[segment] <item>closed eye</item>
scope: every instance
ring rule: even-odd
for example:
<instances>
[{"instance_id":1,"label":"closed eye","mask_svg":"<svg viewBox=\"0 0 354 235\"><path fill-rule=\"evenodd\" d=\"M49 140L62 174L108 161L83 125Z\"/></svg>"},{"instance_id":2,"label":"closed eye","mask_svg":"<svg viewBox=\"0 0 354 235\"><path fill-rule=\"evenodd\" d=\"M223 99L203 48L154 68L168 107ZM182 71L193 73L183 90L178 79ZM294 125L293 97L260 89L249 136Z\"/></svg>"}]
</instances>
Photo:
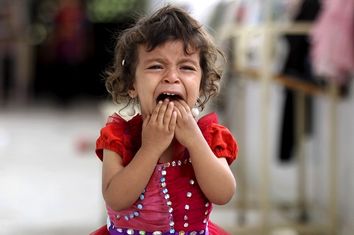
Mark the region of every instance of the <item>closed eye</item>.
<instances>
[{"instance_id":1,"label":"closed eye","mask_svg":"<svg viewBox=\"0 0 354 235\"><path fill-rule=\"evenodd\" d=\"M183 70L187 70L196 71L196 69L192 66L182 66L181 69Z\"/></svg>"},{"instance_id":2,"label":"closed eye","mask_svg":"<svg viewBox=\"0 0 354 235\"><path fill-rule=\"evenodd\" d=\"M155 70L164 68L161 66L163 65L152 65L146 68L148 69Z\"/></svg>"}]
</instances>

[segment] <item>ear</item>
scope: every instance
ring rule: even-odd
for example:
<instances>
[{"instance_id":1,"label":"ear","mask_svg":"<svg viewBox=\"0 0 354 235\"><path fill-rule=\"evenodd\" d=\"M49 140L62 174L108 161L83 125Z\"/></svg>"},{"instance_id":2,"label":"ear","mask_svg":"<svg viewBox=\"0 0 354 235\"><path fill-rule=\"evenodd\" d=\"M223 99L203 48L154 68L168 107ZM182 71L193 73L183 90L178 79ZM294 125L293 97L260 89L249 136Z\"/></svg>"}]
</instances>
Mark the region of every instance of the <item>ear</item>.
<instances>
[{"instance_id":1,"label":"ear","mask_svg":"<svg viewBox=\"0 0 354 235\"><path fill-rule=\"evenodd\" d=\"M129 96L132 98L136 98L137 96L137 92L134 86L128 91Z\"/></svg>"}]
</instances>

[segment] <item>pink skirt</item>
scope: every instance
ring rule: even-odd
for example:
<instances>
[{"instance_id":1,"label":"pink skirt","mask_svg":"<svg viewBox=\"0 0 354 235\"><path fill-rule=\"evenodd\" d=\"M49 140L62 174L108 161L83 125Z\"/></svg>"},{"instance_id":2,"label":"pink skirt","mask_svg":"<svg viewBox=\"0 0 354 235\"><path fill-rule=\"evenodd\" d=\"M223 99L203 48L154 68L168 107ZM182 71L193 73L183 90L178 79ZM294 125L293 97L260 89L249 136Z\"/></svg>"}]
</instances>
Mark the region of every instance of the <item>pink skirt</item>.
<instances>
[{"instance_id":1,"label":"pink skirt","mask_svg":"<svg viewBox=\"0 0 354 235\"><path fill-rule=\"evenodd\" d=\"M121 229L116 230L118 229L113 230L113 229L108 230L106 225L103 226L97 230L89 234L92 235L124 235L128 234L139 235L139 231L135 230ZM229 235L229 233L210 221L208 223L208 227L207 231L200 233L202 231L195 231L185 232L185 235L199 234L212 235ZM178 235L180 231L177 231L173 232L167 232L160 234L163 235L172 235L170 234ZM145 235L154 235L153 232L145 232Z\"/></svg>"}]
</instances>

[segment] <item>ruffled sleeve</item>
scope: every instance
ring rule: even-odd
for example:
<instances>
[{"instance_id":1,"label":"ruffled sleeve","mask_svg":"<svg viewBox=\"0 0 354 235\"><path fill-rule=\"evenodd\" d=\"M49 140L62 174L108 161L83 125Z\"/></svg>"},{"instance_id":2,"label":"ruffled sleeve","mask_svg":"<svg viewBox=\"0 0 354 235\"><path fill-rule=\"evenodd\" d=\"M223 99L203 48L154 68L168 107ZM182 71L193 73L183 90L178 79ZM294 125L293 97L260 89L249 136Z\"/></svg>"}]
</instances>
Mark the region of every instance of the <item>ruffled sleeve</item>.
<instances>
[{"instance_id":1,"label":"ruffled sleeve","mask_svg":"<svg viewBox=\"0 0 354 235\"><path fill-rule=\"evenodd\" d=\"M208 131L209 138L207 140L212 150L217 157L225 157L228 163L229 164L230 164L237 158L238 148L236 141L229 130L225 127L215 123L214 123L209 126Z\"/></svg>"},{"instance_id":2,"label":"ruffled sleeve","mask_svg":"<svg viewBox=\"0 0 354 235\"><path fill-rule=\"evenodd\" d=\"M118 154L122 157L123 157L124 143L124 121L119 120L119 117L114 116L110 116L108 120L106 126L101 129L100 134L96 142L96 153L100 160L103 160L103 150L105 149L110 150L117 153Z\"/></svg>"},{"instance_id":3,"label":"ruffled sleeve","mask_svg":"<svg viewBox=\"0 0 354 235\"><path fill-rule=\"evenodd\" d=\"M211 149L217 157L225 157L229 165L237 158L238 146L236 141L229 129L217 123L217 118L216 114L212 113L203 118L203 120L200 120L199 125L203 134Z\"/></svg>"},{"instance_id":4,"label":"ruffled sleeve","mask_svg":"<svg viewBox=\"0 0 354 235\"><path fill-rule=\"evenodd\" d=\"M128 121L125 120L117 114L115 114L109 117L105 127L101 128L100 135L96 142L96 154L102 161L103 157L103 150L105 149L110 150L117 153L121 157L123 161L123 165L126 166L132 159L135 154L139 148L141 144L141 139L142 119L141 115L137 115Z\"/></svg>"}]
</instances>

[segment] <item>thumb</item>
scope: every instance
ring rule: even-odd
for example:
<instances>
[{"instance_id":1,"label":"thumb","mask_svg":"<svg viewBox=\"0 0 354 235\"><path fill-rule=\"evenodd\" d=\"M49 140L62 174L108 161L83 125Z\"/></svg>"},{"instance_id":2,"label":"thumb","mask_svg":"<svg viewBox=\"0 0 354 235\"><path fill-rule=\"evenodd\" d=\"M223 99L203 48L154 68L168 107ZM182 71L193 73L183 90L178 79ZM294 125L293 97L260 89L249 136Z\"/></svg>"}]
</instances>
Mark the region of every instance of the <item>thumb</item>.
<instances>
[{"instance_id":1,"label":"thumb","mask_svg":"<svg viewBox=\"0 0 354 235\"><path fill-rule=\"evenodd\" d=\"M143 121L143 127L144 127L149 123L151 115L147 114L149 115L142 115Z\"/></svg>"}]
</instances>

